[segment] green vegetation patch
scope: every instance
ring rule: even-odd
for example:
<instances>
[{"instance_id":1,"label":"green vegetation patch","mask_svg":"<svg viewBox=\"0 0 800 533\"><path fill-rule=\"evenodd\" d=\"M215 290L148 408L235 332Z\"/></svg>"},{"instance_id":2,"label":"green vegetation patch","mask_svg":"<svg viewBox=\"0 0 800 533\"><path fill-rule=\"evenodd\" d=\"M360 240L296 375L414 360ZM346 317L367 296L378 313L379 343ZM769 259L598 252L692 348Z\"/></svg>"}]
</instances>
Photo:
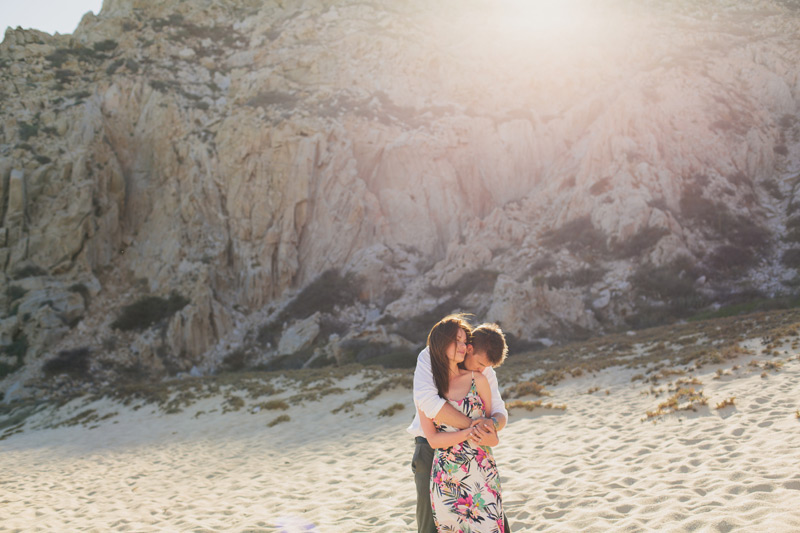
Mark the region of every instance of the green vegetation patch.
<instances>
[{"instance_id":1,"label":"green vegetation patch","mask_svg":"<svg viewBox=\"0 0 800 533\"><path fill-rule=\"evenodd\" d=\"M13 275L13 279L17 280L32 277L46 276L47 272L39 266L33 265L29 265L15 270Z\"/></svg>"},{"instance_id":2,"label":"green vegetation patch","mask_svg":"<svg viewBox=\"0 0 800 533\"><path fill-rule=\"evenodd\" d=\"M456 281L448 286L442 288L434 287L430 287L427 291L431 294L438 297L446 294L455 295L466 296L476 292L483 293L489 293L493 291L499 272L492 270L482 269L479 269L466 273Z\"/></svg>"},{"instance_id":3,"label":"green vegetation patch","mask_svg":"<svg viewBox=\"0 0 800 533\"><path fill-rule=\"evenodd\" d=\"M44 373L47 378L51 378L55 376L64 374L76 377L87 376L89 372L90 358L91 352L88 348L84 347L71 350L66 350L62 351L54 358L46 362L42 368Z\"/></svg>"},{"instance_id":4,"label":"green vegetation patch","mask_svg":"<svg viewBox=\"0 0 800 533\"><path fill-rule=\"evenodd\" d=\"M189 304L189 300L173 291L168 299L156 296L146 296L132 304L125 306L117 319L110 326L123 331L144 330L161 321L170 317Z\"/></svg>"},{"instance_id":5,"label":"green vegetation patch","mask_svg":"<svg viewBox=\"0 0 800 533\"><path fill-rule=\"evenodd\" d=\"M354 303L358 298L360 291L359 283L355 275L351 273L343 275L335 268L324 272L307 286L287 305L282 314L283 318L294 318L305 319L316 312L329 313L337 307L345 307Z\"/></svg>"},{"instance_id":6,"label":"green vegetation patch","mask_svg":"<svg viewBox=\"0 0 800 533\"><path fill-rule=\"evenodd\" d=\"M18 121L18 131L20 138L23 142L28 140L33 137L38 136L39 128L38 124L31 124L24 121Z\"/></svg>"},{"instance_id":7,"label":"green vegetation patch","mask_svg":"<svg viewBox=\"0 0 800 533\"><path fill-rule=\"evenodd\" d=\"M608 251L607 238L603 232L595 227L588 216L585 216L571 221L558 228L550 230L544 233L542 240L543 244L549 248L554 249L565 247L573 253L588 251L605 254Z\"/></svg>"}]
</instances>

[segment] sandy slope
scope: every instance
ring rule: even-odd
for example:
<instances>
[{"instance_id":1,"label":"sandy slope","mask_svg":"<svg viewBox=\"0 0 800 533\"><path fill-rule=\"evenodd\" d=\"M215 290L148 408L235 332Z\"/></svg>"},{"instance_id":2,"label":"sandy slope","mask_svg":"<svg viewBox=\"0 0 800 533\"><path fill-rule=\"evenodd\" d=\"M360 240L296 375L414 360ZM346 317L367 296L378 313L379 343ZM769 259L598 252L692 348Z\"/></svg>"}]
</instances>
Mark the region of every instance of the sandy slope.
<instances>
[{"instance_id":1,"label":"sandy slope","mask_svg":"<svg viewBox=\"0 0 800 533\"><path fill-rule=\"evenodd\" d=\"M391 404L408 401L409 391L397 388L344 413L331 414L333 408L364 395L351 388L354 378L342 385L349 391L289 409L290 421L267 427L282 411L244 409L223 414L221 395L202 399L179 414L164 414L151 406L124 406L107 399L88 404L78 399L58 410L46 409L29 418L22 430L0 441L3 469L0 478L0 531L241 531L394 532L414 530L414 487L409 465L413 446L404 429L410 419L410 407L384 418L376 415ZM800 358L788 351L776 357L746 357L689 374L700 382L709 407L643 421L669 394L667 380L654 387L665 389L657 397L642 380L631 381L633 370L610 369L598 375L573 378L552 389L554 403L566 403L567 410L514 410L495 451L502 477L507 512L513 531L800 531L800 418ZM113 417L83 425L46 428L88 409ZM784 362L780 370L767 370L747 365L753 359ZM735 406L717 410L715 404L735 396ZM716 369L729 372L717 380Z\"/></svg>"}]
</instances>

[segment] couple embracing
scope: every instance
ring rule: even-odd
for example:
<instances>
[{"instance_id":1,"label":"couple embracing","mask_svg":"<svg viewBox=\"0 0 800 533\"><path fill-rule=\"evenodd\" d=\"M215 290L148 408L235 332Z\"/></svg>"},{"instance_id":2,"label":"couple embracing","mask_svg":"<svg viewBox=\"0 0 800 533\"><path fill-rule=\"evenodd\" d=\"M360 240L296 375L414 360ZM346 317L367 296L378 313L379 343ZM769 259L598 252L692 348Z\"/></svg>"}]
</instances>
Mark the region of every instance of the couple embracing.
<instances>
[{"instance_id":1,"label":"couple embracing","mask_svg":"<svg viewBox=\"0 0 800 533\"><path fill-rule=\"evenodd\" d=\"M507 354L507 345L501 329L495 324L483 324L473 329L462 314L446 316L434 326L429 334L426 348L419 354L415 371L413 397L417 413L408 430L415 438L415 449L412 464L417 491L416 519L419 533L451 532L478 533L506 533L510 531L503 511L499 476L491 448L499 443L497 432L506 425L508 415L499 392L494 367L501 365Z\"/></svg>"}]
</instances>

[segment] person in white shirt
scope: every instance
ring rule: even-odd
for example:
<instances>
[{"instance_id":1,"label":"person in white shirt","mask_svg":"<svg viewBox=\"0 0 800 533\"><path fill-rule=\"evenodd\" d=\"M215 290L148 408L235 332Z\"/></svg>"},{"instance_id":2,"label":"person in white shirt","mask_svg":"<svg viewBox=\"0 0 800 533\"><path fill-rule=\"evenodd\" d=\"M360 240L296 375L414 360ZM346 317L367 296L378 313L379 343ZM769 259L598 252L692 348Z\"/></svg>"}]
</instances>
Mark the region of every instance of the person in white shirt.
<instances>
[{"instance_id":1,"label":"person in white shirt","mask_svg":"<svg viewBox=\"0 0 800 533\"><path fill-rule=\"evenodd\" d=\"M465 351L463 365L465 369L480 372L488 379L491 392L491 417L473 420L459 411L439 395L432 373L429 348L423 349L419 354L415 371L413 397L417 414L407 430L415 439L415 448L412 465L417 491L416 519L419 533L436 533L430 498L430 478L434 452L424 435L421 425L419 412L438 423L461 429L471 428L470 441L478 446L494 446L499 442L497 432L507 425L508 414L498 389L497 378L494 369L502 363L507 355L507 345L501 329L495 324L483 324L473 330L463 315L450 315L442 320L456 320L467 335L468 345L457 345L457 349ZM505 533L510 531L507 520L504 516Z\"/></svg>"}]
</instances>

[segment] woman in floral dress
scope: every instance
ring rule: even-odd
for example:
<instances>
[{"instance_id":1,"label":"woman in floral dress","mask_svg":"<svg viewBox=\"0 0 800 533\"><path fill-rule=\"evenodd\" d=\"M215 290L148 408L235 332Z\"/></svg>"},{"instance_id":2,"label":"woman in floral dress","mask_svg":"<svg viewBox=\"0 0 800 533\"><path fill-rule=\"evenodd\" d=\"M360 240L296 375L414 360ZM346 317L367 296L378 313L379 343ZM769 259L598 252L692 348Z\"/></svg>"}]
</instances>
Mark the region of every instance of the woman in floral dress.
<instances>
[{"instance_id":1,"label":"woman in floral dress","mask_svg":"<svg viewBox=\"0 0 800 533\"><path fill-rule=\"evenodd\" d=\"M422 428L431 447L435 449L431 477L431 499L434 519L438 532L457 533L504 533L501 491L498 473L490 446L476 446L469 441L473 428L461 430L438 424L419 411ZM488 381L483 374L463 370L458 366L464 359L469 332L464 330L457 322L444 320L436 324L427 337L434 380L440 395L470 418L479 419L491 412L491 393Z\"/></svg>"}]
</instances>

